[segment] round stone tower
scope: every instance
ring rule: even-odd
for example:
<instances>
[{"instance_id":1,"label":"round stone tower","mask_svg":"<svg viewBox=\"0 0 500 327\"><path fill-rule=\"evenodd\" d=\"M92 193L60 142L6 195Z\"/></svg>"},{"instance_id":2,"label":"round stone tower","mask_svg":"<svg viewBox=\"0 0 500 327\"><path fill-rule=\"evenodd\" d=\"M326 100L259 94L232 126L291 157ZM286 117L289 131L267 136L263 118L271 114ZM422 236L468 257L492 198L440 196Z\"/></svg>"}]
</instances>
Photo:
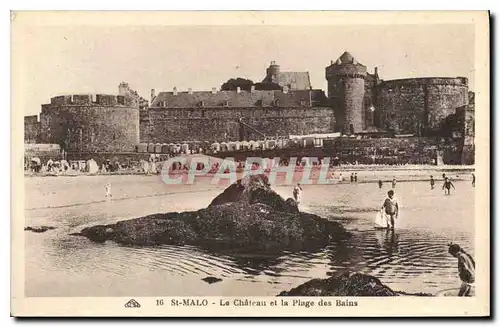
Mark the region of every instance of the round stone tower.
<instances>
[{"instance_id":1,"label":"round stone tower","mask_svg":"<svg viewBox=\"0 0 500 327\"><path fill-rule=\"evenodd\" d=\"M275 61L271 61L271 62L270 66L266 69L266 78L265 80L272 83L276 83L277 85L278 81L280 72L280 67Z\"/></svg>"},{"instance_id":2,"label":"round stone tower","mask_svg":"<svg viewBox=\"0 0 500 327\"><path fill-rule=\"evenodd\" d=\"M360 64L349 52L345 52L334 62L332 61L330 66L326 67L326 77L328 84L328 96L336 113L337 129L342 131L345 134L352 134L362 131L365 127L364 125L363 104L365 89L365 81L367 74L366 66Z\"/></svg>"}]
</instances>

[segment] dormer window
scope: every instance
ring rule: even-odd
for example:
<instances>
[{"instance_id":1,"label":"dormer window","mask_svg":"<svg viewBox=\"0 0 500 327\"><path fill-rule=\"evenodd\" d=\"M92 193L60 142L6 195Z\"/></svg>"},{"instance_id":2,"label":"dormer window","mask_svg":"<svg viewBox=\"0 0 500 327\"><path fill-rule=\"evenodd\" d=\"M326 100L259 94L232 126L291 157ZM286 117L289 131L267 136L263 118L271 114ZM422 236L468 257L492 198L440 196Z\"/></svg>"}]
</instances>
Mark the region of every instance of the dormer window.
<instances>
[{"instance_id":1,"label":"dormer window","mask_svg":"<svg viewBox=\"0 0 500 327\"><path fill-rule=\"evenodd\" d=\"M198 105L200 106L198 107L204 107L205 105L204 101L200 101Z\"/></svg>"},{"instance_id":2,"label":"dormer window","mask_svg":"<svg viewBox=\"0 0 500 327\"><path fill-rule=\"evenodd\" d=\"M300 101L300 105L302 106L306 106L306 100L302 99Z\"/></svg>"},{"instance_id":3,"label":"dormer window","mask_svg":"<svg viewBox=\"0 0 500 327\"><path fill-rule=\"evenodd\" d=\"M225 107L229 107L229 101L228 100L224 100L223 102L223 106Z\"/></svg>"},{"instance_id":4,"label":"dormer window","mask_svg":"<svg viewBox=\"0 0 500 327\"><path fill-rule=\"evenodd\" d=\"M275 99L275 101L274 99L272 103L273 105L274 106L276 107L279 106L279 99Z\"/></svg>"}]
</instances>

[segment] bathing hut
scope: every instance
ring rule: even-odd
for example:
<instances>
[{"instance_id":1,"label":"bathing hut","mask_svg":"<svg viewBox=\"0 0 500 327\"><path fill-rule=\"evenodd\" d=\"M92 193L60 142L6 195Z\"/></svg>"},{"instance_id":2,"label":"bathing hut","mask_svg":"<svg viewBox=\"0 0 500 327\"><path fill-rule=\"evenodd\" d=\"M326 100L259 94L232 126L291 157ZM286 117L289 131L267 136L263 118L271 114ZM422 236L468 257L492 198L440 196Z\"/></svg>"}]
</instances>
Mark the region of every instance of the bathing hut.
<instances>
[{"instance_id":1,"label":"bathing hut","mask_svg":"<svg viewBox=\"0 0 500 327\"><path fill-rule=\"evenodd\" d=\"M302 142L303 147L308 148L314 147L314 137L306 137L302 139L303 143Z\"/></svg>"},{"instance_id":2,"label":"bathing hut","mask_svg":"<svg viewBox=\"0 0 500 327\"><path fill-rule=\"evenodd\" d=\"M274 140L266 140L265 143L265 149L272 149L276 147L276 143L278 143Z\"/></svg>"},{"instance_id":3,"label":"bathing hut","mask_svg":"<svg viewBox=\"0 0 500 327\"><path fill-rule=\"evenodd\" d=\"M162 145L160 143L156 143L155 146L154 150L156 150L153 152L157 153L161 153L162 149Z\"/></svg>"},{"instance_id":4,"label":"bathing hut","mask_svg":"<svg viewBox=\"0 0 500 327\"><path fill-rule=\"evenodd\" d=\"M148 144L146 143L139 143L137 146L137 152L141 153L145 153L147 152Z\"/></svg>"},{"instance_id":5,"label":"bathing hut","mask_svg":"<svg viewBox=\"0 0 500 327\"><path fill-rule=\"evenodd\" d=\"M229 151L229 148L228 143L224 142L221 142L220 145L220 151L223 152Z\"/></svg>"},{"instance_id":6,"label":"bathing hut","mask_svg":"<svg viewBox=\"0 0 500 327\"><path fill-rule=\"evenodd\" d=\"M186 154L189 153L189 144L185 143L181 145L181 152L186 153Z\"/></svg>"},{"instance_id":7,"label":"bathing hut","mask_svg":"<svg viewBox=\"0 0 500 327\"><path fill-rule=\"evenodd\" d=\"M236 142L228 142L228 151L235 151L236 149Z\"/></svg>"},{"instance_id":8,"label":"bathing hut","mask_svg":"<svg viewBox=\"0 0 500 327\"><path fill-rule=\"evenodd\" d=\"M172 153L175 151L175 144L171 143L169 143L168 146L169 148L169 152Z\"/></svg>"},{"instance_id":9,"label":"bathing hut","mask_svg":"<svg viewBox=\"0 0 500 327\"><path fill-rule=\"evenodd\" d=\"M161 148L161 152L167 154L165 153L169 153L169 145L165 143L163 143Z\"/></svg>"},{"instance_id":10,"label":"bathing hut","mask_svg":"<svg viewBox=\"0 0 500 327\"><path fill-rule=\"evenodd\" d=\"M250 151L251 150L255 150L258 149L259 145L258 142L252 140L248 142L249 146Z\"/></svg>"},{"instance_id":11,"label":"bathing hut","mask_svg":"<svg viewBox=\"0 0 500 327\"><path fill-rule=\"evenodd\" d=\"M245 141L241 141L243 142L240 142L241 149L246 150L248 150L250 145L249 146L249 142Z\"/></svg>"},{"instance_id":12,"label":"bathing hut","mask_svg":"<svg viewBox=\"0 0 500 327\"><path fill-rule=\"evenodd\" d=\"M155 147L154 143L149 143L147 147L147 152L150 153L154 153L154 149Z\"/></svg>"}]
</instances>

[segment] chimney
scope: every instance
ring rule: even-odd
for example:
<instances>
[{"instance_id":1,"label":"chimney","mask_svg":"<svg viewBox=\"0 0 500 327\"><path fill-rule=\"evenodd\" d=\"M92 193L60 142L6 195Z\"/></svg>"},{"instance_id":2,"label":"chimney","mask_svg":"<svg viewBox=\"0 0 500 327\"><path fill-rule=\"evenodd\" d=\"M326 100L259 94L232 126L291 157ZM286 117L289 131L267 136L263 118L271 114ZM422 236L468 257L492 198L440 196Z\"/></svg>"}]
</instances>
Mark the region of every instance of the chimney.
<instances>
[{"instance_id":1,"label":"chimney","mask_svg":"<svg viewBox=\"0 0 500 327\"><path fill-rule=\"evenodd\" d=\"M378 76L378 67L374 67L374 75Z\"/></svg>"},{"instance_id":2,"label":"chimney","mask_svg":"<svg viewBox=\"0 0 500 327\"><path fill-rule=\"evenodd\" d=\"M217 89L214 87L212 87L212 94L216 94L217 93Z\"/></svg>"},{"instance_id":3,"label":"chimney","mask_svg":"<svg viewBox=\"0 0 500 327\"><path fill-rule=\"evenodd\" d=\"M174 86L173 91L173 95L177 95L178 91L177 93L177 87Z\"/></svg>"},{"instance_id":4,"label":"chimney","mask_svg":"<svg viewBox=\"0 0 500 327\"><path fill-rule=\"evenodd\" d=\"M286 94L288 93L288 86L286 85L284 86L283 87L283 93Z\"/></svg>"},{"instance_id":5,"label":"chimney","mask_svg":"<svg viewBox=\"0 0 500 327\"><path fill-rule=\"evenodd\" d=\"M255 85L252 85L251 88L251 93L254 93L255 91Z\"/></svg>"},{"instance_id":6,"label":"chimney","mask_svg":"<svg viewBox=\"0 0 500 327\"><path fill-rule=\"evenodd\" d=\"M331 60L330 64L333 65L334 64L334 60Z\"/></svg>"},{"instance_id":7,"label":"chimney","mask_svg":"<svg viewBox=\"0 0 500 327\"><path fill-rule=\"evenodd\" d=\"M188 94L192 95L193 93L192 88L188 88Z\"/></svg>"},{"instance_id":8,"label":"chimney","mask_svg":"<svg viewBox=\"0 0 500 327\"><path fill-rule=\"evenodd\" d=\"M241 87L238 86L236 90L237 93L240 93L241 91Z\"/></svg>"},{"instance_id":9,"label":"chimney","mask_svg":"<svg viewBox=\"0 0 500 327\"><path fill-rule=\"evenodd\" d=\"M154 100L156 96L155 91L155 89L151 89L150 98L152 103L153 101Z\"/></svg>"}]
</instances>

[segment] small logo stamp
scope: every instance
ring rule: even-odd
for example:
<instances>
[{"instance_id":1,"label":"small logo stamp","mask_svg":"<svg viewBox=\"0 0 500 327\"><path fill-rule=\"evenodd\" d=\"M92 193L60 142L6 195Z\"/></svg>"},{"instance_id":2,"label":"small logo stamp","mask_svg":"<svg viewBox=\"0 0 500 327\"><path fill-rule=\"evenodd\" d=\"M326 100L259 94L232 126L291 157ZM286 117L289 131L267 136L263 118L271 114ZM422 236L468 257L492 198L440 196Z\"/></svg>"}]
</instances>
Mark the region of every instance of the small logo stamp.
<instances>
[{"instance_id":1,"label":"small logo stamp","mask_svg":"<svg viewBox=\"0 0 500 327\"><path fill-rule=\"evenodd\" d=\"M128 301L124 306L127 308L140 308L141 306L136 300L132 299Z\"/></svg>"}]
</instances>

